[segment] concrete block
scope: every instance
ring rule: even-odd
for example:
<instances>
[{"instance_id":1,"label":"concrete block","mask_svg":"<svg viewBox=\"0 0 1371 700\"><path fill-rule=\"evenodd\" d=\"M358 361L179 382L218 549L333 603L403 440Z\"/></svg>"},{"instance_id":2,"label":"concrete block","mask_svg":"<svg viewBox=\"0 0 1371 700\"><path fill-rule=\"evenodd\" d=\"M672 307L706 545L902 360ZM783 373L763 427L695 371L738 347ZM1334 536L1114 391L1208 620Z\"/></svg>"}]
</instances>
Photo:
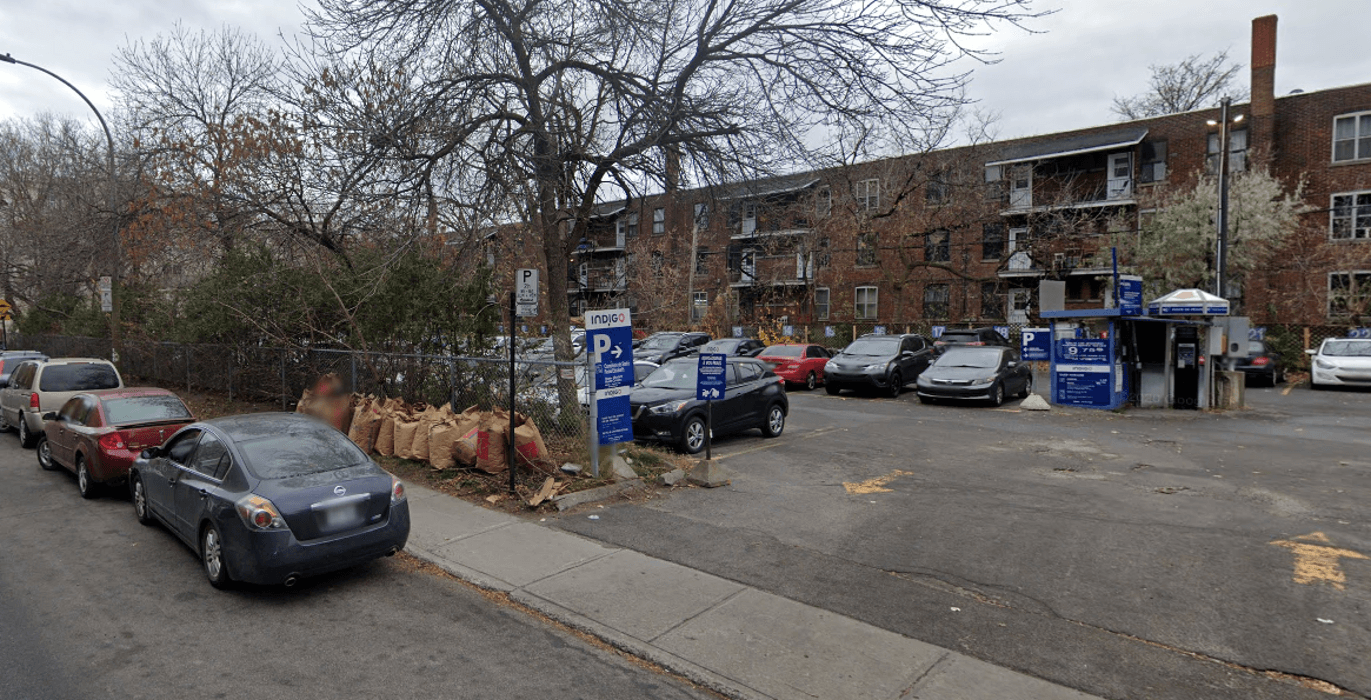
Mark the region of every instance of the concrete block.
<instances>
[{"instance_id":1,"label":"concrete block","mask_svg":"<svg viewBox=\"0 0 1371 700\"><path fill-rule=\"evenodd\" d=\"M730 484L733 474L724 468L715 460L700 460L687 474L688 482L710 488L724 486Z\"/></svg>"},{"instance_id":2,"label":"concrete block","mask_svg":"<svg viewBox=\"0 0 1371 700\"><path fill-rule=\"evenodd\" d=\"M1051 410L1050 404L1042 397L1037 394L1031 394L1020 402L1020 408L1024 410L1039 411L1047 411Z\"/></svg>"}]
</instances>

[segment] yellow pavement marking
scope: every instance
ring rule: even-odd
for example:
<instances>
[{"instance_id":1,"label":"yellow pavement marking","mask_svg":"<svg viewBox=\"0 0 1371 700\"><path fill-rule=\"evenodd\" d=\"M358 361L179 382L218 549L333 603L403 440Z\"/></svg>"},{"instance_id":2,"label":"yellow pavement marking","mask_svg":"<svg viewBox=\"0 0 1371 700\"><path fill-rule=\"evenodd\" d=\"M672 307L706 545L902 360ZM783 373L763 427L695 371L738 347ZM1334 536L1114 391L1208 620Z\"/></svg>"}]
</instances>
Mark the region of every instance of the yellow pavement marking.
<instances>
[{"instance_id":1,"label":"yellow pavement marking","mask_svg":"<svg viewBox=\"0 0 1371 700\"><path fill-rule=\"evenodd\" d=\"M1368 559L1367 556L1354 551L1327 546L1331 541L1322 531L1292 538L1298 541L1280 540L1272 541L1270 544L1292 550L1295 555L1293 582L1304 584L1328 583L1339 590L1345 590L1346 577L1339 564L1340 558L1359 559ZM1312 541L1321 544L1307 544Z\"/></svg>"},{"instance_id":2,"label":"yellow pavement marking","mask_svg":"<svg viewBox=\"0 0 1371 700\"><path fill-rule=\"evenodd\" d=\"M1292 390L1297 386L1301 385L1305 382L1287 382L1287 386L1281 392L1283 396L1289 395Z\"/></svg>"},{"instance_id":3,"label":"yellow pavement marking","mask_svg":"<svg viewBox=\"0 0 1371 700\"><path fill-rule=\"evenodd\" d=\"M782 446L785 442L778 440L769 440L764 443L754 447L741 450L724 455L714 455L713 460L720 460L757 452ZM819 429L796 436L796 439L803 439L810 438L836 431L848 429L837 427L828 427Z\"/></svg>"},{"instance_id":4,"label":"yellow pavement marking","mask_svg":"<svg viewBox=\"0 0 1371 700\"><path fill-rule=\"evenodd\" d=\"M889 474L859 482L844 482L843 486L849 494L868 494L886 492L893 491L884 486L900 476L912 475L911 471L895 470Z\"/></svg>"}]
</instances>

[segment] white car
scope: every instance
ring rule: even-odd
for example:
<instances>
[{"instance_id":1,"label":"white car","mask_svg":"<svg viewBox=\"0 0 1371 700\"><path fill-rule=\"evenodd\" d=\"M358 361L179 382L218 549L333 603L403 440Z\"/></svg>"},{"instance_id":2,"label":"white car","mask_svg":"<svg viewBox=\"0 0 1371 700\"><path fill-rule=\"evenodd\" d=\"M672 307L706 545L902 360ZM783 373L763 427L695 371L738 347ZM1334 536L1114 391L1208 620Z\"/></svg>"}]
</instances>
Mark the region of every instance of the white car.
<instances>
[{"instance_id":1,"label":"white car","mask_svg":"<svg viewBox=\"0 0 1371 700\"><path fill-rule=\"evenodd\" d=\"M1306 350L1312 356L1310 382L1311 387L1316 389L1331 386L1350 386L1371 387L1371 339L1330 338L1325 340L1317 350Z\"/></svg>"}]
</instances>

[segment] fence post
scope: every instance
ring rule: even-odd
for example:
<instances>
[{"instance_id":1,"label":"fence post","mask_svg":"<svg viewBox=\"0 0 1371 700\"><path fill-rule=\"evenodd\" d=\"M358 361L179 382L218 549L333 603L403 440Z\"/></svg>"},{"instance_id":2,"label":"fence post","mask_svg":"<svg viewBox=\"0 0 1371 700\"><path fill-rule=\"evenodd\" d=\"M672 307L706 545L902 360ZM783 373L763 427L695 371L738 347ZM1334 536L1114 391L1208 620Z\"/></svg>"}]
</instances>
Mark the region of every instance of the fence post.
<instances>
[{"instance_id":1,"label":"fence post","mask_svg":"<svg viewBox=\"0 0 1371 700\"><path fill-rule=\"evenodd\" d=\"M182 345L183 351L185 357L186 385L187 394L191 392L191 363L190 354L191 350L189 345Z\"/></svg>"},{"instance_id":2,"label":"fence post","mask_svg":"<svg viewBox=\"0 0 1371 700\"><path fill-rule=\"evenodd\" d=\"M288 389L286 377L286 349L282 348L280 352L280 375L282 391L281 396L282 411L287 410L288 394Z\"/></svg>"},{"instance_id":3,"label":"fence post","mask_svg":"<svg viewBox=\"0 0 1371 700\"><path fill-rule=\"evenodd\" d=\"M357 384L357 370L356 355L355 351L349 350L351 383L350 389L352 393L358 393Z\"/></svg>"},{"instance_id":4,"label":"fence post","mask_svg":"<svg viewBox=\"0 0 1371 700\"><path fill-rule=\"evenodd\" d=\"M457 396L456 377L456 360L454 356L448 355L449 373L449 399L451 408L455 413L458 409L456 400Z\"/></svg>"},{"instance_id":5,"label":"fence post","mask_svg":"<svg viewBox=\"0 0 1371 700\"><path fill-rule=\"evenodd\" d=\"M228 401L233 402L233 377L236 367L236 354L230 347L230 362L228 363L227 376Z\"/></svg>"}]
</instances>

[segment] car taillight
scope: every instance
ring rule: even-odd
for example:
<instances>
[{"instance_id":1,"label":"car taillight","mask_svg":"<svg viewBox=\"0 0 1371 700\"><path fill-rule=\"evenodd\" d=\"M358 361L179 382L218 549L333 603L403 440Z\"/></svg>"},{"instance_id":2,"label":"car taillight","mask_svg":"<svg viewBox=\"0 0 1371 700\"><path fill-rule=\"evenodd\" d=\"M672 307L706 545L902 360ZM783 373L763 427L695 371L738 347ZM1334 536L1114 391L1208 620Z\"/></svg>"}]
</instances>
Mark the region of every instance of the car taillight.
<instances>
[{"instance_id":1,"label":"car taillight","mask_svg":"<svg viewBox=\"0 0 1371 700\"><path fill-rule=\"evenodd\" d=\"M1266 366L1270 361L1270 357L1260 356L1252 359L1251 365L1259 367Z\"/></svg>"},{"instance_id":2,"label":"car taillight","mask_svg":"<svg viewBox=\"0 0 1371 700\"><path fill-rule=\"evenodd\" d=\"M100 448L107 451L118 450L122 450L126 449L126 445L121 434L117 432L112 432L103 436L97 441Z\"/></svg>"},{"instance_id":3,"label":"car taillight","mask_svg":"<svg viewBox=\"0 0 1371 700\"><path fill-rule=\"evenodd\" d=\"M391 504L394 505L405 499L405 490L402 482L397 478L392 475Z\"/></svg>"},{"instance_id":4,"label":"car taillight","mask_svg":"<svg viewBox=\"0 0 1371 700\"><path fill-rule=\"evenodd\" d=\"M975 346L983 346L986 344L982 341L972 341L965 344Z\"/></svg>"},{"instance_id":5,"label":"car taillight","mask_svg":"<svg viewBox=\"0 0 1371 700\"><path fill-rule=\"evenodd\" d=\"M241 519L250 530L269 530L285 528L285 524L278 511L269 500L253 494L250 494L236 502L236 509Z\"/></svg>"},{"instance_id":6,"label":"car taillight","mask_svg":"<svg viewBox=\"0 0 1371 700\"><path fill-rule=\"evenodd\" d=\"M29 400L29 404L30 408L35 409L40 409L40 400L38 395L36 392L30 394Z\"/></svg>"}]
</instances>

